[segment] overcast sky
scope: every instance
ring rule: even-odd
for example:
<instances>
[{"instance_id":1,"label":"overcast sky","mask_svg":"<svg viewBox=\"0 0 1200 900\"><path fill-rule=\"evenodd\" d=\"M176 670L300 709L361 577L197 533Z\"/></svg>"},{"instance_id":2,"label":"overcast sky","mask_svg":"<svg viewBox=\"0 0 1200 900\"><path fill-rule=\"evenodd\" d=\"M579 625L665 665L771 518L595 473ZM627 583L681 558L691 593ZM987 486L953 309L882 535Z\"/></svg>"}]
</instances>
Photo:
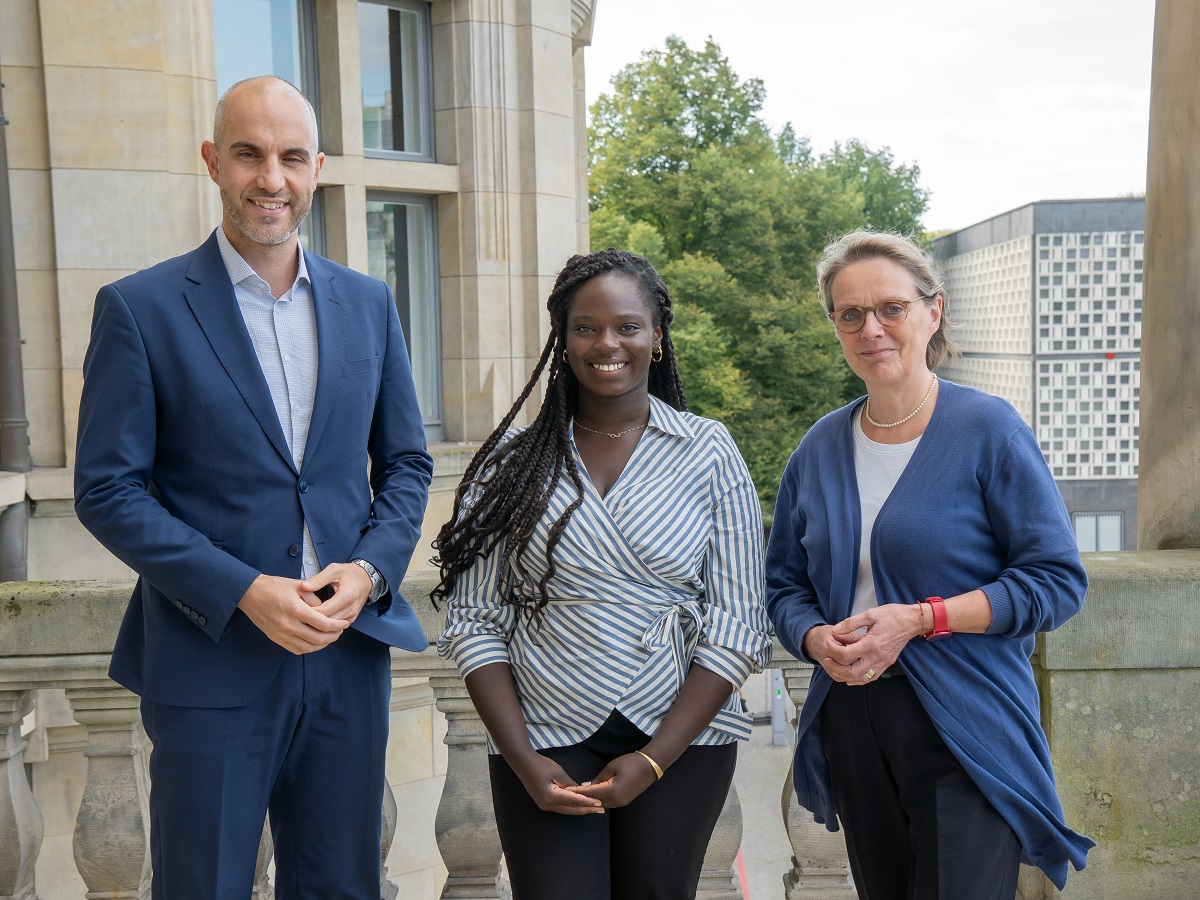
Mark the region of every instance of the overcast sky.
<instances>
[{"instance_id":1,"label":"overcast sky","mask_svg":"<svg viewBox=\"0 0 1200 900\"><path fill-rule=\"evenodd\" d=\"M610 77L648 48L662 48L667 35L676 34L696 48L711 34L741 78L760 77L767 89L763 115L774 131L789 121L819 151L853 136L875 148L890 146L897 160L920 165L922 185L933 193L924 221L927 230L958 229L1038 199L1107 197L1144 190L1154 0L596 0L593 40L586 54L588 104L610 88Z\"/></svg>"}]
</instances>

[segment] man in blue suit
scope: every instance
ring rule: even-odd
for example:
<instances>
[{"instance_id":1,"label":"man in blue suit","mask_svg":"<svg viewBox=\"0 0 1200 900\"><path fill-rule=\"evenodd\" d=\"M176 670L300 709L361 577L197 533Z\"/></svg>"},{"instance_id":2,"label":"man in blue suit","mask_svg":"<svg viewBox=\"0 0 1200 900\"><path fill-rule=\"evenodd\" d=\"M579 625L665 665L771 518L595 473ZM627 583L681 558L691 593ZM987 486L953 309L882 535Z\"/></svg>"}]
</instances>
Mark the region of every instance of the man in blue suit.
<instances>
[{"instance_id":1,"label":"man in blue suit","mask_svg":"<svg viewBox=\"0 0 1200 900\"><path fill-rule=\"evenodd\" d=\"M198 249L100 289L85 363L76 464L76 507L81 523L140 576L114 647L110 676L142 697L142 719L151 740L151 844L155 900L247 900L264 817L268 809L275 846L277 897L379 900L379 848L390 686L389 644L417 652L428 645L416 616L397 590L418 539L432 472L397 310L386 285L301 250L296 231L310 207L323 161L312 106L291 84L268 76L236 84L218 102L213 138L200 149L223 202L222 226Z\"/></svg>"}]
</instances>

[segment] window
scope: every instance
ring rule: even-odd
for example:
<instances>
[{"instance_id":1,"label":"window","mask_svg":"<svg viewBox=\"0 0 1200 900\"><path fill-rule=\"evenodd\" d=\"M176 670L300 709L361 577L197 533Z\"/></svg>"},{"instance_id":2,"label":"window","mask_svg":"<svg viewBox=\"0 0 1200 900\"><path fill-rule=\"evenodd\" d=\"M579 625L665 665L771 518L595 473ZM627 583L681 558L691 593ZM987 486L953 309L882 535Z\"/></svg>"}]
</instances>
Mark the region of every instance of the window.
<instances>
[{"instance_id":1,"label":"window","mask_svg":"<svg viewBox=\"0 0 1200 900\"><path fill-rule=\"evenodd\" d=\"M433 159L432 130L432 80L430 58L430 28L428 3L394 0L384 3L363 1L358 4L362 84L364 148L369 153L412 155L424 159Z\"/></svg>"},{"instance_id":2,"label":"window","mask_svg":"<svg viewBox=\"0 0 1200 900\"><path fill-rule=\"evenodd\" d=\"M1123 550L1123 512L1079 512L1071 514L1078 547L1081 552L1092 552L1119 551Z\"/></svg>"},{"instance_id":3,"label":"window","mask_svg":"<svg viewBox=\"0 0 1200 900\"><path fill-rule=\"evenodd\" d=\"M386 282L393 292L410 357L417 396L425 424L427 439L433 441L443 439L442 418L440 316L435 245L436 227L434 201L428 197L367 192L368 274Z\"/></svg>"},{"instance_id":4,"label":"window","mask_svg":"<svg viewBox=\"0 0 1200 900\"><path fill-rule=\"evenodd\" d=\"M316 105L318 90L313 0L213 0L213 12L216 86L218 98L228 88L242 79L264 74L273 74L295 85Z\"/></svg>"},{"instance_id":5,"label":"window","mask_svg":"<svg viewBox=\"0 0 1200 900\"><path fill-rule=\"evenodd\" d=\"M314 192L312 204L309 213L302 222L299 229L299 239L301 244L306 251L322 256L326 255L324 203L323 189L319 188Z\"/></svg>"}]
</instances>

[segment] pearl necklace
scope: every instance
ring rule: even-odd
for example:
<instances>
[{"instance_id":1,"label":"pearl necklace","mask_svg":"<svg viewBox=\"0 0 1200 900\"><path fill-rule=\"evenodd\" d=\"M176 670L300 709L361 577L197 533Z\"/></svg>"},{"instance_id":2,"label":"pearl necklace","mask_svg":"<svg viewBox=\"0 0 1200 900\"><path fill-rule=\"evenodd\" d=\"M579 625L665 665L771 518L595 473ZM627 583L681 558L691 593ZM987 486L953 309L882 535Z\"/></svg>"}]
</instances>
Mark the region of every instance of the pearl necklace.
<instances>
[{"instance_id":1,"label":"pearl necklace","mask_svg":"<svg viewBox=\"0 0 1200 900\"><path fill-rule=\"evenodd\" d=\"M865 412L865 416L868 422L872 425L879 428L893 428L903 424L912 419L921 411L928 401L938 380L936 375L933 375L928 391L923 399L913 412L896 422L892 423L880 423L871 418L870 413L870 401L869 394L866 401Z\"/></svg>"},{"instance_id":2,"label":"pearl necklace","mask_svg":"<svg viewBox=\"0 0 1200 900\"><path fill-rule=\"evenodd\" d=\"M598 434L613 439L617 439L625 434L647 427L648 421L625 430L615 433L611 433L592 429L575 420L574 425L589 432Z\"/></svg>"}]
</instances>

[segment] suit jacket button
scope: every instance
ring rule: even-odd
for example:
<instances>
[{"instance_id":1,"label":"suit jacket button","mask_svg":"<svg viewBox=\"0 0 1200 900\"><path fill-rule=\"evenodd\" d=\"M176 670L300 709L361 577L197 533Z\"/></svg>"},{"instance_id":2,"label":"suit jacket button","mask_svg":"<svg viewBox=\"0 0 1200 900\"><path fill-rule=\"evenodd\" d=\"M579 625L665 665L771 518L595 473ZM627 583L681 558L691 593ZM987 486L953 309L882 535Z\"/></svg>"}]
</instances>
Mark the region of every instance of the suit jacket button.
<instances>
[{"instance_id":1,"label":"suit jacket button","mask_svg":"<svg viewBox=\"0 0 1200 900\"><path fill-rule=\"evenodd\" d=\"M197 620L198 624L202 626L206 625L206 618L203 616L199 616Z\"/></svg>"},{"instance_id":2,"label":"suit jacket button","mask_svg":"<svg viewBox=\"0 0 1200 900\"><path fill-rule=\"evenodd\" d=\"M299 556L301 549L298 544L294 544L289 547L287 551L290 557L294 557Z\"/></svg>"},{"instance_id":3,"label":"suit jacket button","mask_svg":"<svg viewBox=\"0 0 1200 900\"><path fill-rule=\"evenodd\" d=\"M193 610L189 610L190 617L194 620L199 620L199 614Z\"/></svg>"},{"instance_id":4,"label":"suit jacket button","mask_svg":"<svg viewBox=\"0 0 1200 900\"><path fill-rule=\"evenodd\" d=\"M182 601L176 599L172 601L175 606L180 609L184 608Z\"/></svg>"},{"instance_id":5,"label":"suit jacket button","mask_svg":"<svg viewBox=\"0 0 1200 900\"><path fill-rule=\"evenodd\" d=\"M309 488L309 483L304 480L300 480L298 487L300 492L303 493L307 492Z\"/></svg>"}]
</instances>

